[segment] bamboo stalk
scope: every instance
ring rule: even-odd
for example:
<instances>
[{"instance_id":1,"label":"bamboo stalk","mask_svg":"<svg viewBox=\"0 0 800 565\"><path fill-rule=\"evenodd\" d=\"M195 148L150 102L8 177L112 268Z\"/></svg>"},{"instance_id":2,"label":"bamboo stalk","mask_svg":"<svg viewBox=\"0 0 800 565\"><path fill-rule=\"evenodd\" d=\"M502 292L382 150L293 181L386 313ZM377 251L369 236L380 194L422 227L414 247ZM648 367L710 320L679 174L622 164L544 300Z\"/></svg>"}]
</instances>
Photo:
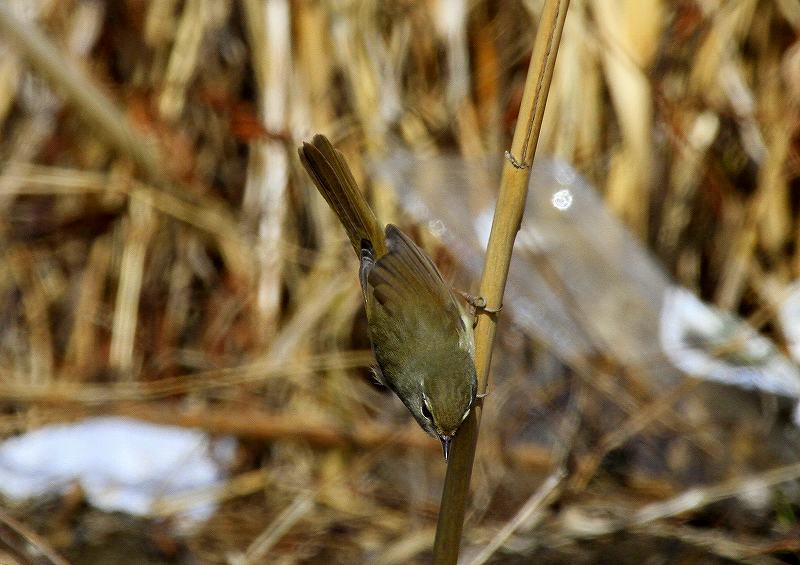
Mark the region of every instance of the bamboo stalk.
<instances>
[{"instance_id":1,"label":"bamboo stalk","mask_svg":"<svg viewBox=\"0 0 800 565\"><path fill-rule=\"evenodd\" d=\"M527 195L528 180L538 139L545 107L569 0L547 0L544 6L533 49L519 114L510 151L506 153L502 179L488 244L480 291L487 304L487 310L480 312L475 330L475 355L479 394L486 392L492 350L498 315L491 312L501 307L515 238L521 222ZM483 403L478 401L455 439L445 479L433 553L435 564L457 563L464 516Z\"/></svg>"}]
</instances>

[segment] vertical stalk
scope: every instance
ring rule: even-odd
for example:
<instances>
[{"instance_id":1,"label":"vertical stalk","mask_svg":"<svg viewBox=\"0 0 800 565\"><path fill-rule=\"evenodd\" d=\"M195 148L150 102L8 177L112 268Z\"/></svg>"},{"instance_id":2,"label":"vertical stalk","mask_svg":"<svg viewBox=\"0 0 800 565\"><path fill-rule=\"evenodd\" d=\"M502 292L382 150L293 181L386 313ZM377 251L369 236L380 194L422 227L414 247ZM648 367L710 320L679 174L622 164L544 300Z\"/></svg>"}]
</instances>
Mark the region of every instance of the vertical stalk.
<instances>
[{"instance_id":1,"label":"vertical stalk","mask_svg":"<svg viewBox=\"0 0 800 565\"><path fill-rule=\"evenodd\" d=\"M478 378L478 390L481 394L486 391L493 344L496 332L497 312L502 303L514 241L522 219L527 193L529 174L538 140L544 111L569 0L546 0L536 36L520 109L511 148L507 153L487 250L485 264L479 290L487 305L487 310L480 311L475 330L475 359ZM482 405L479 400L455 438L445 479L433 553L436 564L453 564L457 562L469 486L478 434Z\"/></svg>"}]
</instances>

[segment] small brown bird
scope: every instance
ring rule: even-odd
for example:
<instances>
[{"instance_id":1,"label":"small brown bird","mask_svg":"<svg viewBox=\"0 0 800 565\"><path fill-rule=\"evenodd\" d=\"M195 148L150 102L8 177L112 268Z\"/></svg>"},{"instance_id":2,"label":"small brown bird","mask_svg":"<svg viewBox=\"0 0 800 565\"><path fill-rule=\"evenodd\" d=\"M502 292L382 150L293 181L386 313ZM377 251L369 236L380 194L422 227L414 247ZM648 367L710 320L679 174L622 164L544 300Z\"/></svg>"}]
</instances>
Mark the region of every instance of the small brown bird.
<instances>
[{"instance_id":1,"label":"small brown bird","mask_svg":"<svg viewBox=\"0 0 800 565\"><path fill-rule=\"evenodd\" d=\"M344 158L324 135L316 135L311 143L304 143L298 152L303 165L324 198L339 218L360 261L359 276L367 315L369 336L379 369L379 379L395 392L424 430L441 441L446 461L452 439L473 406L477 389L471 316L447 284L429 256L396 226L389 224L383 229L360 191Z\"/></svg>"}]
</instances>

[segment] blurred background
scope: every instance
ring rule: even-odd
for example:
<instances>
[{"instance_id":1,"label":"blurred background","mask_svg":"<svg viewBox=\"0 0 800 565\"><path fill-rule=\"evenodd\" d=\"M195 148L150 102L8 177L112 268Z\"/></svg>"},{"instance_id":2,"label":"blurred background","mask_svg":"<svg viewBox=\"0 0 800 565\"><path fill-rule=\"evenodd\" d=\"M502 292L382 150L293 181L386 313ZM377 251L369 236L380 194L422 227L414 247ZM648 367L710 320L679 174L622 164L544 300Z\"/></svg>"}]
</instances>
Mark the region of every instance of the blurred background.
<instances>
[{"instance_id":1,"label":"blurred background","mask_svg":"<svg viewBox=\"0 0 800 565\"><path fill-rule=\"evenodd\" d=\"M541 7L541 0L360 2L351 0L7 0L0 4L0 383L0 556L7 562L59 563L56 553L75 563L428 563L445 469L438 442L421 432L397 398L374 383L355 262L343 231L301 169L295 148L319 131L341 148L382 221L397 223L425 246L455 286L475 294L504 151L509 147ZM800 296L798 292L798 110L800 106L800 0L572 0L566 21L497 341L479 441L462 549L464 563L797 563L800 550L800 437L793 408L800 394Z\"/></svg>"}]
</instances>

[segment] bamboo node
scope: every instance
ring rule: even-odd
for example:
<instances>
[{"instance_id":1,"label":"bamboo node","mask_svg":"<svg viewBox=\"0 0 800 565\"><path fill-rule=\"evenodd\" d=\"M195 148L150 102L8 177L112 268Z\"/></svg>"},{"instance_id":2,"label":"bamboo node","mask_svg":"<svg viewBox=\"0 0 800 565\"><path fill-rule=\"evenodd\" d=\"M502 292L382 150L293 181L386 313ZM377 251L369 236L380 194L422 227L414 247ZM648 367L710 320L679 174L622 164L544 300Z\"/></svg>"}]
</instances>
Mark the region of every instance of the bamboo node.
<instances>
[{"instance_id":1,"label":"bamboo node","mask_svg":"<svg viewBox=\"0 0 800 565\"><path fill-rule=\"evenodd\" d=\"M519 161L518 159L514 157L510 150L506 150L504 154L506 159L517 169L526 169L530 167L523 162Z\"/></svg>"}]
</instances>

